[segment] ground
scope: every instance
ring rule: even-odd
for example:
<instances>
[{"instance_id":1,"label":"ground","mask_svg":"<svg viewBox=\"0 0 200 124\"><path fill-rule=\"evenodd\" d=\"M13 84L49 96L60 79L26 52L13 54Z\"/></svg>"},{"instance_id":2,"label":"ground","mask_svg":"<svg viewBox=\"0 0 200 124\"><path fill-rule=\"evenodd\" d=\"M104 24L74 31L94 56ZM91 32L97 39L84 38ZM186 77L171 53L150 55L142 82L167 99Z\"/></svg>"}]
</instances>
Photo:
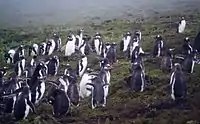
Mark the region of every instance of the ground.
<instances>
[{"instance_id":1,"label":"ground","mask_svg":"<svg viewBox=\"0 0 200 124\"><path fill-rule=\"evenodd\" d=\"M159 59L148 58L145 62L145 70L148 77L148 86L143 93L137 93L129 92L124 79L130 75L129 72L130 62L122 57L118 53L118 58L119 62L114 65L114 68L111 72L111 84L106 108L92 110L89 100L81 101L80 106L72 109L70 114L59 118L52 117L51 106L45 103L41 103L37 108L37 114L30 114L27 119L19 122L21 124L64 124L68 123L73 124L196 124L200 123L200 108L199 104L200 94L200 76L199 65L195 65L195 74L186 74L188 90L187 99L182 106L175 106L169 95L168 87L170 73L163 73L160 69L160 63ZM119 43L123 34L127 31L134 31L138 29L142 31L142 46L144 51L148 52L152 52L154 37L159 34L163 37L164 41L169 48L176 48L175 53L179 53L184 37L188 36L193 40L199 30L200 20L200 15L199 11L195 10L193 11L189 11L182 14L174 14L170 13L163 15L158 15L152 18L146 19L139 19L135 21L131 21L123 19L121 20L107 20L100 24L86 24L83 26L78 26L75 28L83 27L88 34L93 35L95 31L101 32L105 41L114 41ZM46 37L50 35L52 31L58 31L62 38L65 39L68 31L67 25L63 26L46 26L45 28L31 27L11 29L5 29L0 31L1 41L0 43L2 48L0 52L1 60L3 60L2 54L4 49L18 45L19 43L30 44L36 42L41 42ZM187 26L184 34L176 34L176 23L178 22L179 16L184 16L187 20ZM89 56L89 67L98 68L98 61L93 54ZM61 58L61 72L63 72L64 65L67 63L64 59L61 54L55 53L57 55ZM14 122L9 118L5 118L0 121L3 124L10 124ZM77 61L71 61L71 65L75 65ZM1 66L6 64L2 61L1 61ZM52 81L56 79L56 77L51 77Z\"/></svg>"}]
</instances>

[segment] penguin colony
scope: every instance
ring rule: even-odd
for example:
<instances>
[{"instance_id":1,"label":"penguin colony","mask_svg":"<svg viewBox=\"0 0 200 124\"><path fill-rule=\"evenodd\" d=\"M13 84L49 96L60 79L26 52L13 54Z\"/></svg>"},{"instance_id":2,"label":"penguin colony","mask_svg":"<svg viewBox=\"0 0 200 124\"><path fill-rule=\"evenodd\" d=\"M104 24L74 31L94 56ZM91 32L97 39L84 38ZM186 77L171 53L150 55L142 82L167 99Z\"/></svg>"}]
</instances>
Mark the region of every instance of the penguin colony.
<instances>
[{"instance_id":1,"label":"penguin colony","mask_svg":"<svg viewBox=\"0 0 200 124\"><path fill-rule=\"evenodd\" d=\"M98 107L106 107L107 99L109 95L109 91L111 75L111 71L116 63L118 62L117 57L117 44L114 42L104 42L103 37L100 33L96 33L93 38L85 34L83 29L78 31L77 35L71 32L68 34L67 41L63 42L57 34L53 34L53 38L46 39L46 41L39 44L35 43L28 48L27 53L32 58L29 62L25 54L25 46L21 45L16 49L10 49L5 55L6 64L7 63L15 66L12 74L6 81L4 77L7 73L8 68L3 66L0 70L0 102L3 106L0 112L0 114L5 114L7 113L12 114L16 121L24 119L29 115L30 111L36 114L35 106L39 106L40 102L45 102L53 106L52 114L56 117L70 113L69 109L74 106L78 107L81 100L89 97L91 101L91 108L94 109ZM155 38L155 42L152 53L148 53L143 51L141 46L142 42L142 32L138 31L132 32L128 31L123 37L118 47L121 53L131 62L130 69L131 76L126 80L131 92L141 92L145 91L147 81L145 77L145 67L143 63L143 58L146 56L150 56L156 58L162 58L161 70L171 74L169 81L171 98L175 101L182 99L185 99L187 91L187 83L184 78L183 72L192 73L196 60L196 55L198 51L192 48L189 37L184 38L183 51L183 57L176 57L182 59L182 63L174 63L173 60L176 56L173 55L173 49L166 47L161 35L157 35ZM59 75L59 71L61 68L59 57L52 53L57 52L65 57L66 61L69 61L73 54L77 54L81 56L77 63L77 68L72 68L70 64L65 65L64 73ZM91 68L88 67L88 54L94 53L99 59L99 71L95 71ZM178 33L183 33L187 24L183 17L181 20L177 27ZM58 77L56 81L48 80L51 76L56 76ZM37 59L43 56L49 57L46 59ZM52 89L47 91L47 85L50 85ZM44 94L48 91L47 95Z\"/></svg>"}]
</instances>

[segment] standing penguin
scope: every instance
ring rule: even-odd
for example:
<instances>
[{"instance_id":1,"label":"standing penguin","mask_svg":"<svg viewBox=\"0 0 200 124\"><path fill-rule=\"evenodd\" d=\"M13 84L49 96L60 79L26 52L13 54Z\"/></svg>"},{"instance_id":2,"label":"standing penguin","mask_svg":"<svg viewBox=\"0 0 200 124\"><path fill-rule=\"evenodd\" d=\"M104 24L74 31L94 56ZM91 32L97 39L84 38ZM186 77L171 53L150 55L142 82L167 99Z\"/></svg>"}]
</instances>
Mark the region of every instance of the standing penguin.
<instances>
[{"instance_id":1,"label":"standing penguin","mask_svg":"<svg viewBox=\"0 0 200 124\"><path fill-rule=\"evenodd\" d=\"M48 68L48 74L53 76L56 75L57 75L59 64L59 60L58 56L52 56L54 57L50 58L50 60L46 63Z\"/></svg>"},{"instance_id":2,"label":"standing penguin","mask_svg":"<svg viewBox=\"0 0 200 124\"><path fill-rule=\"evenodd\" d=\"M164 48L164 43L161 36L159 34L158 36L157 34L155 43L154 48L153 55L157 57L158 57L162 56Z\"/></svg>"},{"instance_id":3,"label":"standing penguin","mask_svg":"<svg viewBox=\"0 0 200 124\"><path fill-rule=\"evenodd\" d=\"M75 46L76 44L76 49L80 49L80 46L83 45L83 31L85 30L81 29L79 31L78 29L78 34L76 36L76 41Z\"/></svg>"},{"instance_id":4,"label":"standing penguin","mask_svg":"<svg viewBox=\"0 0 200 124\"><path fill-rule=\"evenodd\" d=\"M124 36L121 41L120 44L120 51L126 52L128 49L131 39L131 33L128 31Z\"/></svg>"},{"instance_id":5,"label":"standing penguin","mask_svg":"<svg viewBox=\"0 0 200 124\"><path fill-rule=\"evenodd\" d=\"M186 82L184 80L184 76L182 71L181 66L179 63L175 63L175 68L171 75L170 81L171 91L171 97L173 100L177 100L181 98L185 98L187 91Z\"/></svg>"},{"instance_id":6,"label":"standing penguin","mask_svg":"<svg viewBox=\"0 0 200 124\"><path fill-rule=\"evenodd\" d=\"M112 44L111 42L109 49L106 51L108 51L106 55L106 57L111 65L112 64L113 64L117 62L117 53L116 49L117 51L117 46L115 42L113 42Z\"/></svg>"},{"instance_id":7,"label":"standing penguin","mask_svg":"<svg viewBox=\"0 0 200 124\"><path fill-rule=\"evenodd\" d=\"M183 33L185 29L186 25L186 21L183 16L182 18L181 16L181 19L178 25L177 33L178 32L179 33Z\"/></svg>"},{"instance_id":8,"label":"standing penguin","mask_svg":"<svg viewBox=\"0 0 200 124\"><path fill-rule=\"evenodd\" d=\"M65 55L66 57L70 57L74 52L75 54L75 44L76 40L75 36L71 33L70 33L67 39L67 42L65 48Z\"/></svg>"},{"instance_id":9,"label":"standing penguin","mask_svg":"<svg viewBox=\"0 0 200 124\"><path fill-rule=\"evenodd\" d=\"M189 73L193 73L195 63L196 55L197 51L192 51L192 53L184 57L184 62L183 60L182 67L183 71L185 71Z\"/></svg>"},{"instance_id":10,"label":"standing penguin","mask_svg":"<svg viewBox=\"0 0 200 124\"><path fill-rule=\"evenodd\" d=\"M70 100L70 103L75 106L79 106L79 99L80 101L79 95L79 91L77 83L75 78L71 76L68 76L69 83L67 91L67 94Z\"/></svg>"},{"instance_id":11,"label":"standing penguin","mask_svg":"<svg viewBox=\"0 0 200 124\"><path fill-rule=\"evenodd\" d=\"M48 45L44 42L42 42L39 46L39 54L41 55L45 55L46 51L46 46Z\"/></svg>"},{"instance_id":12,"label":"standing penguin","mask_svg":"<svg viewBox=\"0 0 200 124\"><path fill-rule=\"evenodd\" d=\"M107 98L105 90L105 86L110 85L108 84L104 84L101 78L99 77L95 77L91 79L93 83L87 83L87 85L89 85L93 87L93 88L87 90L91 90L92 94L91 102L92 106L92 109L94 109L98 106L100 106L105 107L106 105L106 100Z\"/></svg>"},{"instance_id":13,"label":"standing penguin","mask_svg":"<svg viewBox=\"0 0 200 124\"><path fill-rule=\"evenodd\" d=\"M38 55L39 48L38 44L36 44L34 43L33 45L29 47L29 56L34 56Z\"/></svg>"},{"instance_id":14,"label":"standing penguin","mask_svg":"<svg viewBox=\"0 0 200 124\"><path fill-rule=\"evenodd\" d=\"M60 51L61 49L61 43L62 45L61 39L55 32L53 35L53 39L55 43L55 51Z\"/></svg>"},{"instance_id":15,"label":"standing penguin","mask_svg":"<svg viewBox=\"0 0 200 124\"><path fill-rule=\"evenodd\" d=\"M131 82L127 82L131 85L130 86L131 91L139 92L143 92L145 87L146 82L145 79L145 74L142 68L142 65L139 63L137 63L134 67L133 65L133 70L132 75L130 81Z\"/></svg>"},{"instance_id":16,"label":"standing penguin","mask_svg":"<svg viewBox=\"0 0 200 124\"><path fill-rule=\"evenodd\" d=\"M96 55L101 55L102 52L103 42L101 34L98 32L95 34L93 41L92 39L92 47L93 51L94 51L98 54Z\"/></svg>"},{"instance_id":17,"label":"standing penguin","mask_svg":"<svg viewBox=\"0 0 200 124\"><path fill-rule=\"evenodd\" d=\"M56 45L55 41L52 39L48 39L46 47L46 55L50 55L54 52Z\"/></svg>"},{"instance_id":18,"label":"standing penguin","mask_svg":"<svg viewBox=\"0 0 200 124\"><path fill-rule=\"evenodd\" d=\"M5 54L5 57L6 63L11 64L12 63L13 65L14 61L14 56L16 52L15 50L11 49L8 51L9 52Z\"/></svg>"},{"instance_id":19,"label":"standing penguin","mask_svg":"<svg viewBox=\"0 0 200 124\"><path fill-rule=\"evenodd\" d=\"M195 38L193 45L193 48L197 50L198 54L200 51L200 30L199 32Z\"/></svg>"},{"instance_id":20,"label":"standing penguin","mask_svg":"<svg viewBox=\"0 0 200 124\"><path fill-rule=\"evenodd\" d=\"M15 72L19 77L22 76L23 72L25 69L25 59L22 55L22 57L20 57L20 61L17 62L15 68Z\"/></svg>"},{"instance_id":21,"label":"standing penguin","mask_svg":"<svg viewBox=\"0 0 200 124\"><path fill-rule=\"evenodd\" d=\"M91 38L87 35L84 35L82 39L82 43L79 47L79 51L80 51L82 55L88 55L90 51L90 47L88 42L90 39Z\"/></svg>"},{"instance_id":22,"label":"standing penguin","mask_svg":"<svg viewBox=\"0 0 200 124\"><path fill-rule=\"evenodd\" d=\"M136 36L138 41L141 41L142 35L140 30L136 30L138 31L135 31L135 36Z\"/></svg>"},{"instance_id":23,"label":"standing penguin","mask_svg":"<svg viewBox=\"0 0 200 124\"><path fill-rule=\"evenodd\" d=\"M183 54L186 55L191 54L193 50L192 45L191 47L191 43L189 37L187 37L184 39L183 50Z\"/></svg>"},{"instance_id":24,"label":"standing penguin","mask_svg":"<svg viewBox=\"0 0 200 124\"><path fill-rule=\"evenodd\" d=\"M31 101L31 92L28 86L23 86L25 87L22 87L16 90L10 95L6 95L3 97L12 97L18 95L18 96L14 105L14 116L17 121L24 119L26 119L27 115L28 116L30 109L34 112L32 113L35 113L35 108L32 102Z\"/></svg>"},{"instance_id":25,"label":"standing penguin","mask_svg":"<svg viewBox=\"0 0 200 124\"><path fill-rule=\"evenodd\" d=\"M81 57L81 61L80 59L77 65L77 73L79 76L80 78L82 76L84 72L87 67L88 62L87 57L88 56L82 55Z\"/></svg>"},{"instance_id":26,"label":"standing penguin","mask_svg":"<svg viewBox=\"0 0 200 124\"><path fill-rule=\"evenodd\" d=\"M161 65L161 69L164 73L164 71L170 72L171 71L173 66L172 59L172 55L171 51L173 50L170 49L166 49L163 57L162 58Z\"/></svg>"},{"instance_id":27,"label":"standing penguin","mask_svg":"<svg viewBox=\"0 0 200 124\"><path fill-rule=\"evenodd\" d=\"M70 105L70 101L68 96L66 92L60 89L59 86L58 86L55 84L56 87L52 90L51 91L48 96L48 103L52 105L53 107L53 114L55 117L59 117L68 113L69 111Z\"/></svg>"}]
</instances>

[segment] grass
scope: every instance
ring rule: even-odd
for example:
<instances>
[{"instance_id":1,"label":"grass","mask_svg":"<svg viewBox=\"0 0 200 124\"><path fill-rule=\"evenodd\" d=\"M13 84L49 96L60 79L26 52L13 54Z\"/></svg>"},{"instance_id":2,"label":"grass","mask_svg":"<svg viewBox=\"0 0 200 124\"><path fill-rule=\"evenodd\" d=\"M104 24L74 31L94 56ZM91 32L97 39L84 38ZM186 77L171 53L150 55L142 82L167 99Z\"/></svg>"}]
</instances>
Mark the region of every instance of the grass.
<instances>
[{"instance_id":1,"label":"grass","mask_svg":"<svg viewBox=\"0 0 200 124\"><path fill-rule=\"evenodd\" d=\"M107 106L106 108L91 110L90 103L88 100L81 101L80 107L72 109L70 115L58 119L52 118L51 108L52 107L42 102L37 108L37 115L30 114L27 119L19 122L21 124L58 124L62 123L81 124L98 124L96 123L105 124L179 124L195 124L200 123L200 118L199 120L200 112L199 102L200 94L200 71L200 66L195 64L195 73L190 75L188 79L188 94L186 106L182 108L171 107L166 109L161 107L163 103L172 103L166 86L169 84L169 73L163 73L160 69L160 60L152 61L151 59L145 62L146 72L151 79L151 81L146 90L142 93L130 93L124 81L124 78L129 76L129 61L120 57L119 61L115 66L111 73L111 83ZM175 52L178 52L185 36L189 36L192 40L199 30L200 20L199 22L200 15L198 11L192 11L183 14L188 21L188 25L184 34L176 34L176 30L174 22L177 22L179 15L174 15L158 16L147 21L134 22L127 20L107 20L100 24L85 24L83 27L88 34L93 35L95 31L99 31L104 37L104 41L114 41L119 44L123 34L127 31L133 31L138 29L142 31L142 46L145 52L152 52L154 37L159 34L162 36L167 46L179 49ZM52 31L59 31L64 44L69 28L65 25L60 26L32 27L0 30L1 41L0 43L1 49L0 51L1 65L5 64L3 61L3 56L4 50L6 50L10 47L23 43L24 44L39 43L46 37L51 35ZM89 67L98 68L98 59L94 58L92 53L89 57ZM67 62L63 59L62 55L58 54L61 58L62 71L64 70L64 66ZM8 124L12 122L7 119L2 119L0 123ZM74 66L76 65L77 61L71 61L70 63ZM81 27L82 26L76 26L75 30ZM157 107L150 109L151 106L157 106Z\"/></svg>"}]
</instances>

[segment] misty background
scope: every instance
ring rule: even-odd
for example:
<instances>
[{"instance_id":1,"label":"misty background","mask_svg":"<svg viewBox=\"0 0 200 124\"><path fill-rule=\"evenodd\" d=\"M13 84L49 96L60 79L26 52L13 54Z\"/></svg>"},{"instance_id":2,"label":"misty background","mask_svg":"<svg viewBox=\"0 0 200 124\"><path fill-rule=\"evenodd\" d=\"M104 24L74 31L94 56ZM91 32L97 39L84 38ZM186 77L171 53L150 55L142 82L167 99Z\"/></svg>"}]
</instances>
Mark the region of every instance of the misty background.
<instances>
[{"instance_id":1,"label":"misty background","mask_svg":"<svg viewBox=\"0 0 200 124\"><path fill-rule=\"evenodd\" d=\"M31 24L36 24L40 25L49 24L58 24L75 23L79 23L93 19L110 19L122 17L126 14L132 13L133 17L138 15L147 16L154 12L163 12L182 9L189 7L195 7L200 4L200 0L0 0L0 26L15 26Z\"/></svg>"}]
</instances>

